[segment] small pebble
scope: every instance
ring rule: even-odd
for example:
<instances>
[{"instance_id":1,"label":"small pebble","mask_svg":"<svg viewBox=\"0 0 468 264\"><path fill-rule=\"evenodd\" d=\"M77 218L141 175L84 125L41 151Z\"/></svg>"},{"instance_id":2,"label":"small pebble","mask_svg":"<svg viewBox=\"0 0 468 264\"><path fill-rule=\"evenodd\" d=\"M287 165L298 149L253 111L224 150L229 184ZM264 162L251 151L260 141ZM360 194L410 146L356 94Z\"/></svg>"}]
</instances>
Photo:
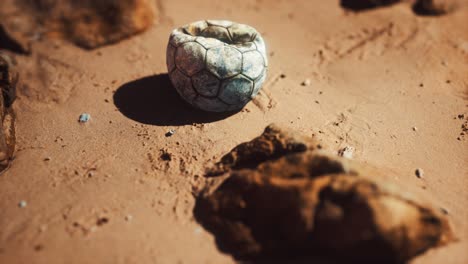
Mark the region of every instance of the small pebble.
<instances>
[{"instance_id":1,"label":"small pebble","mask_svg":"<svg viewBox=\"0 0 468 264\"><path fill-rule=\"evenodd\" d=\"M423 178L424 174L424 172L421 168L417 168L419 169L416 169L415 173L418 178Z\"/></svg>"},{"instance_id":2,"label":"small pebble","mask_svg":"<svg viewBox=\"0 0 468 264\"><path fill-rule=\"evenodd\" d=\"M418 130L417 127L413 127L412 129L413 131L417 131Z\"/></svg>"},{"instance_id":3,"label":"small pebble","mask_svg":"<svg viewBox=\"0 0 468 264\"><path fill-rule=\"evenodd\" d=\"M194 230L194 234L198 235L202 234L202 230L203 232L202 228L198 227L197 226Z\"/></svg>"},{"instance_id":4,"label":"small pebble","mask_svg":"<svg viewBox=\"0 0 468 264\"><path fill-rule=\"evenodd\" d=\"M287 77L286 76L285 74L281 74L280 77L281 78L283 79Z\"/></svg>"},{"instance_id":5,"label":"small pebble","mask_svg":"<svg viewBox=\"0 0 468 264\"><path fill-rule=\"evenodd\" d=\"M50 161L52 159L50 157L46 157L45 159L44 157L44 161Z\"/></svg>"},{"instance_id":6,"label":"small pebble","mask_svg":"<svg viewBox=\"0 0 468 264\"><path fill-rule=\"evenodd\" d=\"M354 147L349 146L345 146L345 147L338 151L338 155L345 158L351 159L353 156L355 150Z\"/></svg>"},{"instance_id":7,"label":"small pebble","mask_svg":"<svg viewBox=\"0 0 468 264\"><path fill-rule=\"evenodd\" d=\"M21 208L23 208L27 206L27 202L23 200L19 202L18 206Z\"/></svg>"},{"instance_id":8,"label":"small pebble","mask_svg":"<svg viewBox=\"0 0 468 264\"><path fill-rule=\"evenodd\" d=\"M85 123L89 121L90 119L90 115L87 113L82 113L79 117L79 122L81 123Z\"/></svg>"},{"instance_id":9,"label":"small pebble","mask_svg":"<svg viewBox=\"0 0 468 264\"><path fill-rule=\"evenodd\" d=\"M125 221L131 221L133 218L133 216L131 215L126 215L125 217Z\"/></svg>"},{"instance_id":10,"label":"small pebble","mask_svg":"<svg viewBox=\"0 0 468 264\"><path fill-rule=\"evenodd\" d=\"M443 214L448 215L449 213L447 209L441 207L440 209Z\"/></svg>"},{"instance_id":11,"label":"small pebble","mask_svg":"<svg viewBox=\"0 0 468 264\"><path fill-rule=\"evenodd\" d=\"M304 80L301 84L303 86L309 86L311 83L310 79L308 79Z\"/></svg>"},{"instance_id":12,"label":"small pebble","mask_svg":"<svg viewBox=\"0 0 468 264\"><path fill-rule=\"evenodd\" d=\"M174 129L170 129L165 135L167 137L169 137L175 134L175 130Z\"/></svg>"}]
</instances>

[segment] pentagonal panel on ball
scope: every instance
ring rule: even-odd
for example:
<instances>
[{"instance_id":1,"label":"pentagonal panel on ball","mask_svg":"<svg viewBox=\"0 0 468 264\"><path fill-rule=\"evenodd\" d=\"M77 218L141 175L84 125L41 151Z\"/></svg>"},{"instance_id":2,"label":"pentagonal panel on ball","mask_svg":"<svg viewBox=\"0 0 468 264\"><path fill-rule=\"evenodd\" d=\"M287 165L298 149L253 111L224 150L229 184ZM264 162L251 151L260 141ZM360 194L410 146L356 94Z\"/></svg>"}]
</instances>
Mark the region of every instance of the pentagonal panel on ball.
<instances>
[{"instance_id":1,"label":"pentagonal panel on ball","mask_svg":"<svg viewBox=\"0 0 468 264\"><path fill-rule=\"evenodd\" d=\"M241 72L242 62L242 55L239 51L234 48L233 48L226 45L218 47L207 50L206 67L207 69L216 76L222 79L231 77L236 75Z\"/></svg>"},{"instance_id":2,"label":"pentagonal panel on ball","mask_svg":"<svg viewBox=\"0 0 468 264\"><path fill-rule=\"evenodd\" d=\"M236 105L243 104L247 103L250 99L253 87L253 82L242 75L239 75L235 77L222 82L220 92L218 97L224 102L232 105Z\"/></svg>"},{"instance_id":3,"label":"pentagonal panel on ball","mask_svg":"<svg viewBox=\"0 0 468 264\"><path fill-rule=\"evenodd\" d=\"M255 51L251 51L244 53L243 54L243 58L242 73L248 77L252 79L257 79L263 71L264 69L264 61L263 57L258 51L254 50Z\"/></svg>"},{"instance_id":4,"label":"pentagonal panel on ball","mask_svg":"<svg viewBox=\"0 0 468 264\"><path fill-rule=\"evenodd\" d=\"M220 80L215 76L209 72L205 70L192 76L192 82L195 89L200 95L209 97L213 97L217 95L218 93L219 88L220 84Z\"/></svg>"},{"instance_id":5,"label":"pentagonal panel on ball","mask_svg":"<svg viewBox=\"0 0 468 264\"><path fill-rule=\"evenodd\" d=\"M188 42L177 48L175 59L176 64L177 68L187 75L190 76L200 71L204 68L205 55L206 51L199 43L193 42Z\"/></svg>"},{"instance_id":6,"label":"pentagonal panel on ball","mask_svg":"<svg viewBox=\"0 0 468 264\"><path fill-rule=\"evenodd\" d=\"M170 79L173 85L181 97L188 102L191 103L193 100L197 95L197 94L193 88L192 85L190 78L186 76L177 69L176 69L171 73L169 75Z\"/></svg>"}]
</instances>

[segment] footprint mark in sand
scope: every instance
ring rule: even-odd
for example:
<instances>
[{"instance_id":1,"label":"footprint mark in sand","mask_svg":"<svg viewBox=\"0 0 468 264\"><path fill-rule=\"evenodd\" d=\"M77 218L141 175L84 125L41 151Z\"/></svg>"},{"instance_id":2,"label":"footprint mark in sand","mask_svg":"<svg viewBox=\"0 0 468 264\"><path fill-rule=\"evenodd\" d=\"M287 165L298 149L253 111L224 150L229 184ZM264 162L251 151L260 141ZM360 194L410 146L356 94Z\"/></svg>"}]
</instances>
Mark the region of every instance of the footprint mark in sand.
<instances>
[{"instance_id":1,"label":"footprint mark in sand","mask_svg":"<svg viewBox=\"0 0 468 264\"><path fill-rule=\"evenodd\" d=\"M346 146L350 146L354 147L357 153L364 153L367 145L368 139L368 135L370 135L371 126L367 120L356 115L349 115L344 113L340 113L334 121L329 122L324 126L324 130L333 135L337 137L338 149Z\"/></svg>"}]
</instances>

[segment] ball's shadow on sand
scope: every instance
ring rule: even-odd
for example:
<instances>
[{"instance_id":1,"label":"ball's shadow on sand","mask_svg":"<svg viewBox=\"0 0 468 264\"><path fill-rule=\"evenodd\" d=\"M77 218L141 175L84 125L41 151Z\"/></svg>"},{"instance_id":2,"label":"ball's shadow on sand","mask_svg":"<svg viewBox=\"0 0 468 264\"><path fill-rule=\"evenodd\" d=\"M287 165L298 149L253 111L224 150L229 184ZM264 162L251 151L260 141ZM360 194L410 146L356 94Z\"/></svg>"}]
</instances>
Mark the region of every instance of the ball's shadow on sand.
<instances>
[{"instance_id":1,"label":"ball's shadow on sand","mask_svg":"<svg viewBox=\"0 0 468 264\"><path fill-rule=\"evenodd\" d=\"M224 119L236 113L237 112L217 113L205 112L192 107L181 98L171 84L168 74L160 74L132 81L125 84L118 88L113 97L115 105L122 114L131 119L141 123L160 126L176 126L197 123L208 123Z\"/></svg>"}]
</instances>

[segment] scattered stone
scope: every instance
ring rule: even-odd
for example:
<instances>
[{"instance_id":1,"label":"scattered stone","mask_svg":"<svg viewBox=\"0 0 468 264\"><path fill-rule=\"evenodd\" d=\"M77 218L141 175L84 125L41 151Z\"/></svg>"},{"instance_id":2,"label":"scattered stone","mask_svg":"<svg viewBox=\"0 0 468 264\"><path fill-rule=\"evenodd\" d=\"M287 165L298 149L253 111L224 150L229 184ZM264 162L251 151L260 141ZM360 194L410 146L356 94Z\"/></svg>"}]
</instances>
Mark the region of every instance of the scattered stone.
<instances>
[{"instance_id":1,"label":"scattered stone","mask_svg":"<svg viewBox=\"0 0 468 264\"><path fill-rule=\"evenodd\" d=\"M442 207L440 208L441 212L445 215L448 215L449 213L447 209Z\"/></svg>"},{"instance_id":2,"label":"scattered stone","mask_svg":"<svg viewBox=\"0 0 468 264\"><path fill-rule=\"evenodd\" d=\"M349 159L344 159L321 150L307 147L310 142L284 129L276 128L267 128L262 136L236 147L217 164L224 164L229 174L212 179L199 195L194 210L195 217L207 230L213 233L221 250L231 254L239 261L263 260L299 258L306 259L322 255L331 260L337 259L341 263L404 263L433 247L444 245L454 239L448 220L441 211L394 183L386 181L386 171L368 167ZM284 140L295 138L293 146L302 146L294 151L285 147ZM400 233L394 230L408 230Z\"/></svg>"},{"instance_id":3,"label":"scattered stone","mask_svg":"<svg viewBox=\"0 0 468 264\"><path fill-rule=\"evenodd\" d=\"M281 78L283 79L287 77L286 76L285 74L281 74L280 77Z\"/></svg>"},{"instance_id":4,"label":"scattered stone","mask_svg":"<svg viewBox=\"0 0 468 264\"><path fill-rule=\"evenodd\" d=\"M303 86L309 86L311 83L310 79L308 79L304 80L301 84Z\"/></svg>"},{"instance_id":5,"label":"scattered stone","mask_svg":"<svg viewBox=\"0 0 468 264\"><path fill-rule=\"evenodd\" d=\"M352 159L354 154L355 148L351 146L345 146L345 147L341 149L338 151L338 155L345 158Z\"/></svg>"},{"instance_id":6,"label":"scattered stone","mask_svg":"<svg viewBox=\"0 0 468 264\"><path fill-rule=\"evenodd\" d=\"M126 215L125 217L125 221L129 222L130 221L134 218L133 217L132 215Z\"/></svg>"},{"instance_id":7,"label":"scattered stone","mask_svg":"<svg viewBox=\"0 0 468 264\"><path fill-rule=\"evenodd\" d=\"M44 161L50 161L52 159L50 157L46 157L45 159L44 157Z\"/></svg>"},{"instance_id":8,"label":"scattered stone","mask_svg":"<svg viewBox=\"0 0 468 264\"><path fill-rule=\"evenodd\" d=\"M463 114L458 114L457 118L458 116L458 119L464 119L465 115Z\"/></svg>"},{"instance_id":9,"label":"scattered stone","mask_svg":"<svg viewBox=\"0 0 468 264\"><path fill-rule=\"evenodd\" d=\"M315 140L299 135L297 135L275 124L271 124L266 127L262 135L249 142L243 143L233 149L211 168L207 169L206 176L215 176L223 174L233 169L254 168L259 164L267 160L274 159L285 155L289 153L303 152L309 149L316 149L318 144Z\"/></svg>"},{"instance_id":10,"label":"scattered stone","mask_svg":"<svg viewBox=\"0 0 468 264\"><path fill-rule=\"evenodd\" d=\"M106 217L101 217L97 219L96 224L97 226L101 226L109 222L109 219Z\"/></svg>"},{"instance_id":11,"label":"scattered stone","mask_svg":"<svg viewBox=\"0 0 468 264\"><path fill-rule=\"evenodd\" d=\"M340 4L343 8L355 11L361 11L378 7L391 5L396 3L400 1L401 0L377 0L379 1L373 0L340 0Z\"/></svg>"},{"instance_id":12,"label":"scattered stone","mask_svg":"<svg viewBox=\"0 0 468 264\"><path fill-rule=\"evenodd\" d=\"M19 77L18 71L16 69L16 61L11 57L4 53L0 52L0 124L0 173L1 173L8 168L14 154L16 142L15 129L15 115L12 106L13 103L16 98L16 87Z\"/></svg>"},{"instance_id":13,"label":"scattered stone","mask_svg":"<svg viewBox=\"0 0 468 264\"><path fill-rule=\"evenodd\" d=\"M21 208L25 208L27 206L27 202L23 200L21 200L18 204L19 207Z\"/></svg>"},{"instance_id":14,"label":"scattered stone","mask_svg":"<svg viewBox=\"0 0 468 264\"><path fill-rule=\"evenodd\" d=\"M413 132L414 131L417 131L418 130L417 127L412 127Z\"/></svg>"},{"instance_id":15,"label":"scattered stone","mask_svg":"<svg viewBox=\"0 0 468 264\"><path fill-rule=\"evenodd\" d=\"M175 134L175 130L174 129L170 129L165 135L167 137L169 137Z\"/></svg>"},{"instance_id":16,"label":"scattered stone","mask_svg":"<svg viewBox=\"0 0 468 264\"><path fill-rule=\"evenodd\" d=\"M200 235L203 231L202 228L198 227L197 226L194 230L194 234L196 235Z\"/></svg>"},{"instance_id":17,"label":"scattered stone","mask_svg":"<svg viewBox=\"0 0 468 264\"><path fill-rule=\"evenodd\" d=\"M88 113L82 113L79 117L79 122L81 123L85 123L89 121L91 117L90 116Z\"/></svg>"},{"instance_id":18,"label":"scattered stone","mask_svg":"<svg viewBox=\"0 0 468 264\"><path fill-rule=\"evenodd\" d=\"M83 48L90 49L117 42L144 31L152 26L156 17L156 2L151 0L83 0L79 1L71 0L56 1L44 0L36 0L34 1L12 1L11 11L2 17L2 23L6 30L15 41L22 44L25 48L30 46L31 42L39 39L32 36L66 39ZM38 35L38 31L46 33Z\"/></svg>"},{"instance_id":19,"label":"scattered stone","mask_svg":"<svg viewBox=\"0 0 468 264\"><path fill-rule=\"evenodd\" d=\"M424 176L424 171L420 168L419 168L415 170L415 173L418 178L422 179Z\"/></svg>"}]
</instances>

